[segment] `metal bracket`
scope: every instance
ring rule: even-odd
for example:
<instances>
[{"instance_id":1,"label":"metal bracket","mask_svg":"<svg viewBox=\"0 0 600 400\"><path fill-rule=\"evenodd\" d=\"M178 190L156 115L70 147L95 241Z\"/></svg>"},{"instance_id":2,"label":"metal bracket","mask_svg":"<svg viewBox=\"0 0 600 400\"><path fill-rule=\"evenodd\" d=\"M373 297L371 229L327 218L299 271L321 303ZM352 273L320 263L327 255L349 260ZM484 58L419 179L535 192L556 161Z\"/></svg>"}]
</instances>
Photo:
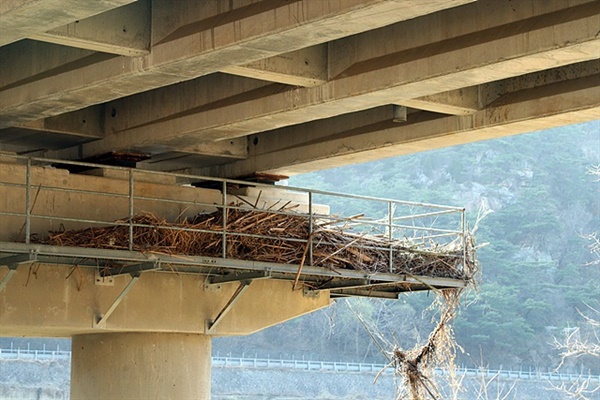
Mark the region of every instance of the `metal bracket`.
<instances>
[{"instance_id":1,"label":"metal bracket","mask_svg":"<svg viewBox=\"0 0 600 400\"><path fill-rule=\"evenodd\" d=\"M35 262L37 259L36 254L32 252L25 254L20 254L12 256L6 257L0 259L0 266L6 266L10 269L8 272L0 282L0 291L1 293L8 283L15 274L17 272L17 268L21 265L27 263Z\"/></svg>"},{"instance_id":2,"label":"metal bracket","mask_svg":"<svg viewBox=\"0 0 600 400\"><path fill-rule=\"evenodd\" d=\"M96 269L95 276L95 282L94 280L95 285L100 286L114 286L114 277L111 275L103 275L97 270Z\"/></svg>"},{"instance_id":3,"label":"metal bracket","mask_svg":"<svg viewBox=\"0 0 600 400\"><path fill-rule=\"evenodd\" d=\"M12 256L0 258L0 266L7 266L12 269L17 267L22 264L29 263L37 261L37 256L35 252L30 252L26 254L19 254Z\"/></svg>"},{"instance_id":4,"label":"metal bracket","mask_svg":"<svg viewBox=\"0 0 600 400\"><path fill-rule=\"evenodd\" d=\"M339 282L326 284L317 288L310 289L317 292L325 290L346 289L356 288L360 288L368 286L373 285L370 279L353 279L355 280L350 280ZM386 282L385 284L390 284Z\"/></svg>"},{"instance_id":5,"label":"metal bracket","mask_svg":"<svg viewBox=\"0 0 600 400\"><path fill-rule=\"evenodd\" d=\"M394 299L398 299L401 293L393 292L377 291L373 290L349 289L340 289L340 291L333 292L329 293L332 298L343 297L366 297L371 298Z\"/></svg>"},{"instance_id":6,"label":"metal bracket","mask_svg":"<svg viewBox=\"0 0 600 400\"><path fill-rule=\"evenodd\" d=\"M118 296L113 303L109 308L104 315L99 315L95 316L93 326L95 328L106 328L106 321L111 315L115 310L120 303L137 282L140 278L140 274L132 275L132 279Z\"/></svg>"},{"instance_id":7,"label":"metal bracket","mask_svg":"<svg viewBox=\"0 0 600 400\"><path fill-rule=\"evenodd\" d=\"M205 288L203 289L209 292L214 292L216 293L221 291L222 287L222 285L220 284L215 284L205 283L203 287Z\"/></svg>"},{"instance_id":8,"label":"metal bracket","mask_svg":"<svg viewBox=\"0 0 600 400\"><path fill-rule=\"evenodd\" d=\"M114 272L106 269L99 271L99 275L103 277L114 277L114 276L139 274L143 272L154 271L158 270L162 267L160 261L155 261L151 262L145 262L124 266L121 268L114 268Z\"/></svg>"},{"instance_id":9,"label":"metal bracket","mask_svg":"<svg viewBox=\"0 0 600 400\"><path fill-rule=\"evenodd\" d=\"M225 283L235 282L250 281L261 279L267 279L271 278L271 271L260 271L258 272L254 272L239 274L234 274L222 275L209 278L208 285L217 285Z\"/></svg>"},{"instance_id":10,"label":"metal bracket","mask_svg":"<svg viewBox=\"0 0 600 400\"><path fill-rule=\"evenodd\" d=\"M13 276L16 272L16 268L10 268L8 272L0 282L0 293L8 283Z\"/></svg>"},{"instance_id":11,"label":"metal bracket","mask_svg":"<svg viewBox=\"0 0 600 400\"><path fill-rule=\"evenodd\" d=\"M114 277L118 276L127 275L137 276L144 272L153 271L159 270L161 268L160 261L155 261L151 262L146 262L129 265L123 267L119 269L115 272L108 270L102 270L96 272L95 280L95 284L101 286L114 286Z\"/></svg>"},{"instance_id":12,"label":"metal bracket","mask_svg":"<svg viewBox=\"0 0 600 400\"><path fill-rule=\"evenodd\" d=\"M306 287L304 287L302 293L304 297L311 298L319 298L320 296L320 292L316 290Z\"/></svg>"},{"instance_id":13,"label":"metal bracket","mask_svg":"<svg viewBox=\"0 0 600 400\"><path fill-rule=\"evenodd\" d=\"M228 302L223 309L222 309L214 320L207 320L206 322L205 331L207 335L213 333L218 324L222 321L225 316L231 309L234 304L238 301L241 296L249 287L252 282L251 280L240 281L240 284Z\"/></svg>"}]
</instances>

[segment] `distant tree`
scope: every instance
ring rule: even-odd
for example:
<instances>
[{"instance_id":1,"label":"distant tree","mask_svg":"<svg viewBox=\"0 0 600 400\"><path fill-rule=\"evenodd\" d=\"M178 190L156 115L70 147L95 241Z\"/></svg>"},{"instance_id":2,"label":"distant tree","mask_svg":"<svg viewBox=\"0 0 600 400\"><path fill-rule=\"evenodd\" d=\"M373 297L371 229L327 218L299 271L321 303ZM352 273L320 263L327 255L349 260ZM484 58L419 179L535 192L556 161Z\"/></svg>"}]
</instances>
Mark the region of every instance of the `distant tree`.
<instances>
[{"instance_id":1,"label":"distant tree","mask_svg":"<svg viewBox=\"0 0 600 400\"><path fill-rule=\"evenodd\" d=\"M579 315L583 318L583 327L576 327L566 330L564 339L554 341L555 347L560 351L561 359L558 369L564 364L574 359L585 358L590 358L600 360L600 310L588 305L588 309L585 313L578 310ZM589 379L582 377L581 381L567 385L563 384L554 388L563 392L571 398L576 399L588 399L588 396L600 393L600 386L591 383ZM588 236L590 243L590 250L596 258L587 265L592 266L600 265L600 240L596 231ZM593 175L596 182L600 182L600 164L589 169L589 173Z\"/></svg>"}]
</instances>

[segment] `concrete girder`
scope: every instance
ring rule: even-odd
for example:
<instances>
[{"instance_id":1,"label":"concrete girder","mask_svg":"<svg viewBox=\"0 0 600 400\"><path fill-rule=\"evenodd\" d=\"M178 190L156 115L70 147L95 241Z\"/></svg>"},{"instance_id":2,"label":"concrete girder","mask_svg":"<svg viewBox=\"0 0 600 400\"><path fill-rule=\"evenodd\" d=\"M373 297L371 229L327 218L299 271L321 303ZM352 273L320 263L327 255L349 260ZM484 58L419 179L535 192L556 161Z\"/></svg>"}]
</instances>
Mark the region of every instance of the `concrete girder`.
<instances>
[{"instance_id":1,"label":"concrete girder","mask_svg":"<svg viewBox=\"0 0 600 400\"><path fill-rule=\"evenodd\" d=\"M200 112L223 105L236 103L243 99L256 98L281 91L281 86L262 81L217 73L209 76L165 87L158 93L154 91L146 92L116 100L100 105L89 107L76 111L21 124L30 127L42 127L51 131L80 135L91 130L97 138L104 136L104 132L108 133L120 131L146 125L149 118L161 120L180 113ZM96 124L93 128L89 126L92 121ZM84 126L84 120L88 125Z\"/></svg>"},{"instance_id":2,"label":"concrete girder","mask_svg":"<svg viewBox=\"0 0 600 400\"><path fill-rule=\"evenodd\" d=\"M450 91L403 101L398 104L421 110L453 115L468 115L482 109L505 94L530 89L535 87L596 74L600 74L600 61L596 60L589 61L551 69L484 84Z\"/></svg>"},{"instance_id":3,"label":"concrete girder","mask_svg":"<svg viewBox=\"0 0 600 400\"><path fill-rule=\"evenodd\" d=\"M142 146L133 146L120 150L135 153L146 154L151 156L158 155L145 163L146 169L153 169L151 165L155 162L172 158L176 158L183 157L187 155L200 155L210 157L220 157L228 159L244 159L248 157L248 141L246 137L242 137L216 142L206 142L194 144L185 148L185 154L181 151L173 152L168 148L159 144ZM49 150L44 152L44 156L48 158L77 159L86 158L92 156L83 152L81 146L77 145L63 150Z\"/></svg>"},{"instance_id":4,"label":"concrete girder","mask_svg":"<svg viewBox=\"0 0 600 400\"><path fill-rule=\"evenodd\" d=\"M499 21L493 12L488 15L488 22L494 21L503 29L476 32L377 58L361 64L359 73L343 77L314 88L298 88L264 96L261 100L242 104L231 104L197 113L181 113L177 116L107 136L103 140L83 145L83 153L92 155L105 152L109 149L160 142L174 148L183 148L193 143L231 138L351 112L359 111L387 104L402 104L403 101L433 95L445 90L455 90L543 70L597 59L600 54L600 39L597 35L600 17L594 4L585 3L571 8L546 13L545 4L555 6L555 2L541 3L531 0L535 4L532 13L542 13L523 20ZM423 26L429 26L431 15L420 19ZM448 29L462 22L449 20ZM385 36L371 45L381 43L385 48ZM481 7L490 8L491 4L483 2ZM415 20L406 22L413 29ZM478 3L465 8L478 7Z\"/></svg>"},{"instance_id":5,"label":"concrete girder","mask_svg":"<svg viewBox=\"0 0 600 400\"><path fill-rule=\"evenodd\" d=\"M510 93L500 98L485 109L467 116L441 116L428 113L417 113L410 115L406 124L397 125L391 122L391 110L390 106L361 112L264 133L257 135L251 140L257 143L251 150L251 157L247 160L187 172L215 176L240 176L256 171L290 176L315 170L338 167L358 162L363 162L477 141L484 140L597 119L600 117L600 74L589 76ZM284 147L285 138L297 138ZM306 134L302 135L293 134L301 129Z\"/></svg>"},{"instance_id":6,"label":"concrete girder","mask_svg":"<svg viewBox=\"0 0 600 400\"><path fill-rule=\"evenodd\" d=\"M1 120L0 126L60 114L118 98L202 76L233 65L242 65L361 32L459 5L469 3L474 0L407 0L399 2L395 0L369 0L324 1L301 0L293 2L261 2L241 8L234 13L212 21L208 26L201 20L184 26L159 43L154 43L148 56L131 58L119 57L80 68L73 72L35 79L0 93ZM200 8L203 2L196 2Z\"/></svg>"},{"instance_id":7,"label":"concrete girder","mask_svg":"<svg viewBox=\"0 0 600 400\"><path fill-rule=\"evenodd\" d=\"M29 35L30 39L91 50L127 56L141 56L149 54L151 34L151 4L149 0L138 0L129 5L108 11L98 15L72 22L66 25L54 28L45 32Z\"/></svg>"},{"instance_id":8,"label":"concrete girder","mask_svg":"<svg viewBox=\"0 0 600 400\"><path fill-rule=\"evenodd\" d=\"M0 5L0 45L8 44L61 26L77 20L81 20L133 2L136 0L97 0L89 2L83 2L79 0L15 0L11 1L3 1Z\"/></svg>"},{"instance_id":9,"label":"concrete girder","mask_svg":"<svg viewBox=\"0 0 600 400\"><path fill-rule=\"evenodd\" d=\"M32 76L38 76L56 74L60 74L84 65L89 65L115 56L97 53L92 51L30 40L21 40L21 41L0 47L0 57L3 61L0 65L0 91L6 90L12 87L16 87L30 80ZM10 67L12 65L18 65L18 68Z\"/></svg>"},{"instance_id":10,"label":"concrete girder","mask_svg":"<svg viewBox=\"0 0 600 400\"><path fill-rule=\"evenodd\" d=\"M383 62L388 55L438 43L451 51L462 42L450 41L450 39L462 37L465 49L473 41L469 40L471 35L501 37L511 35L515 32L514 24L520 24L523 31L534 31L548 25L557 24L570 18L568 9L580 6L586 7L590 14L596 12L600 6L597 0L546 1L528 0L516 2L508 0L478 0L475 4L454 8L376 30L330 42L330 78L349 76L370 68L378 62ZM468 58L474 49L467 49L464 54ZM542 19L530 19L545 14L550 14ZM494 47L487 50L493 53Z\"/></svg>"},{"instance_id":11,"label":"concrete girder","mask_svg":"<svg viewBox=\"0 0 600 400\"><path fill-rule=\"evenodd\" d=\"M179 332L204 334L206 329L205 322L219 313L233 295L236 285L223 285L217 290L204 287L203 280L192 274L174 274L145 272L122 300L103 326L96 326L97 314L108 309L132 280L121 276L114 279L114 286L98 286L94 284L95 274L93 268L82 268L75 274L69 274L70 267L40 263L36 265L38 279L31 280L26 285L29 268L19 268L0 294L0 336L64 336L100 332ZM257 280L249 288L245 296L251 300L238 302L223 319L213 333L221 335L238 335L251 333L330 305L328 292L317 298L304 297L301 291L292 291L293 282L276 280ZM261 304L259 313L256 304ZM17 311L32 310L24 313ZM72 276L65 281L67 275Z\"/></svg>"}]
</instances>

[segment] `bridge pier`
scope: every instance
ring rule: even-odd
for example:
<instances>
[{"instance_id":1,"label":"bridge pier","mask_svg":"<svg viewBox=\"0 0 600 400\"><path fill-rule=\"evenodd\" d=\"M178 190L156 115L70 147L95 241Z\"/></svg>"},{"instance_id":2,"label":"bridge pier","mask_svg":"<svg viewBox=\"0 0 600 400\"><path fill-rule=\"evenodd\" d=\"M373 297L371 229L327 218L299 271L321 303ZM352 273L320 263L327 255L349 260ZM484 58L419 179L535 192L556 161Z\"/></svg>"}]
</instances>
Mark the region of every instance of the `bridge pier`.
<instances>
[{"instance_id":1,"label":"bridge pier","mask_svg":"<svg viewBox=\"0 0 600 400\"><path fill-rule=\"evenodd\" d=\"M73 336L71 370L71 400L110 399L210 399L211 340L209 336L198 334L166 333L97 333Z\"/></svg>"}]
</instances>

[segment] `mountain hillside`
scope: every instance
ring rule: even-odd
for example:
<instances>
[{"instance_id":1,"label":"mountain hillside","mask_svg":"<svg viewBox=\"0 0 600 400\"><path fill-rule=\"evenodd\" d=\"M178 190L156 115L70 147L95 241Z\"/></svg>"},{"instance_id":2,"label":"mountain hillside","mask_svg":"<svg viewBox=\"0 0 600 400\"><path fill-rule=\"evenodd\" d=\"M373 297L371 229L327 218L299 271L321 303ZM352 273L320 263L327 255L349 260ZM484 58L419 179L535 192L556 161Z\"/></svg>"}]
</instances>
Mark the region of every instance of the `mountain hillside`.
<instances>
[{"instance_id":1,"label":"mountain hillside","mask_svg":"<svg viewBox=\"0 0 600 400\"><path fill-rule=\"evenodd\" d=\"M586 234L600 230L600 185L588 171L592 166L600 164L600 120L595 122L460 146L307 174L290 179L289 185L356 194L467 207L469 221L473 224L481 208L494 211L481 222L476 236L479 244L489 243L478 252L482 270L482 282L478 291L470 294L455 324L457 340L465 351L458 361L470 365L487 365L491 367L556 367L559 355L550 343L578 326L585 336L585 323L579 312L600 305L600 272L597 266L586 265L594 260ZM220 339L215 342L215 349L266 352L274 354L314 354L320 358L365 360L379 358L378 352L354 314L359 312L367 319L376 321L380 331L407 348L428 333L430 317L420 317L432 299L426 294L409 294L400 301L365 300L339 301L331 308L245 338ZM600 370L598 361L583 357L564 367L574 370ZM347 210L348 203L331 203L333 213L343 211L348 214L362 210Z\"/></svg>"}]
</instances>

